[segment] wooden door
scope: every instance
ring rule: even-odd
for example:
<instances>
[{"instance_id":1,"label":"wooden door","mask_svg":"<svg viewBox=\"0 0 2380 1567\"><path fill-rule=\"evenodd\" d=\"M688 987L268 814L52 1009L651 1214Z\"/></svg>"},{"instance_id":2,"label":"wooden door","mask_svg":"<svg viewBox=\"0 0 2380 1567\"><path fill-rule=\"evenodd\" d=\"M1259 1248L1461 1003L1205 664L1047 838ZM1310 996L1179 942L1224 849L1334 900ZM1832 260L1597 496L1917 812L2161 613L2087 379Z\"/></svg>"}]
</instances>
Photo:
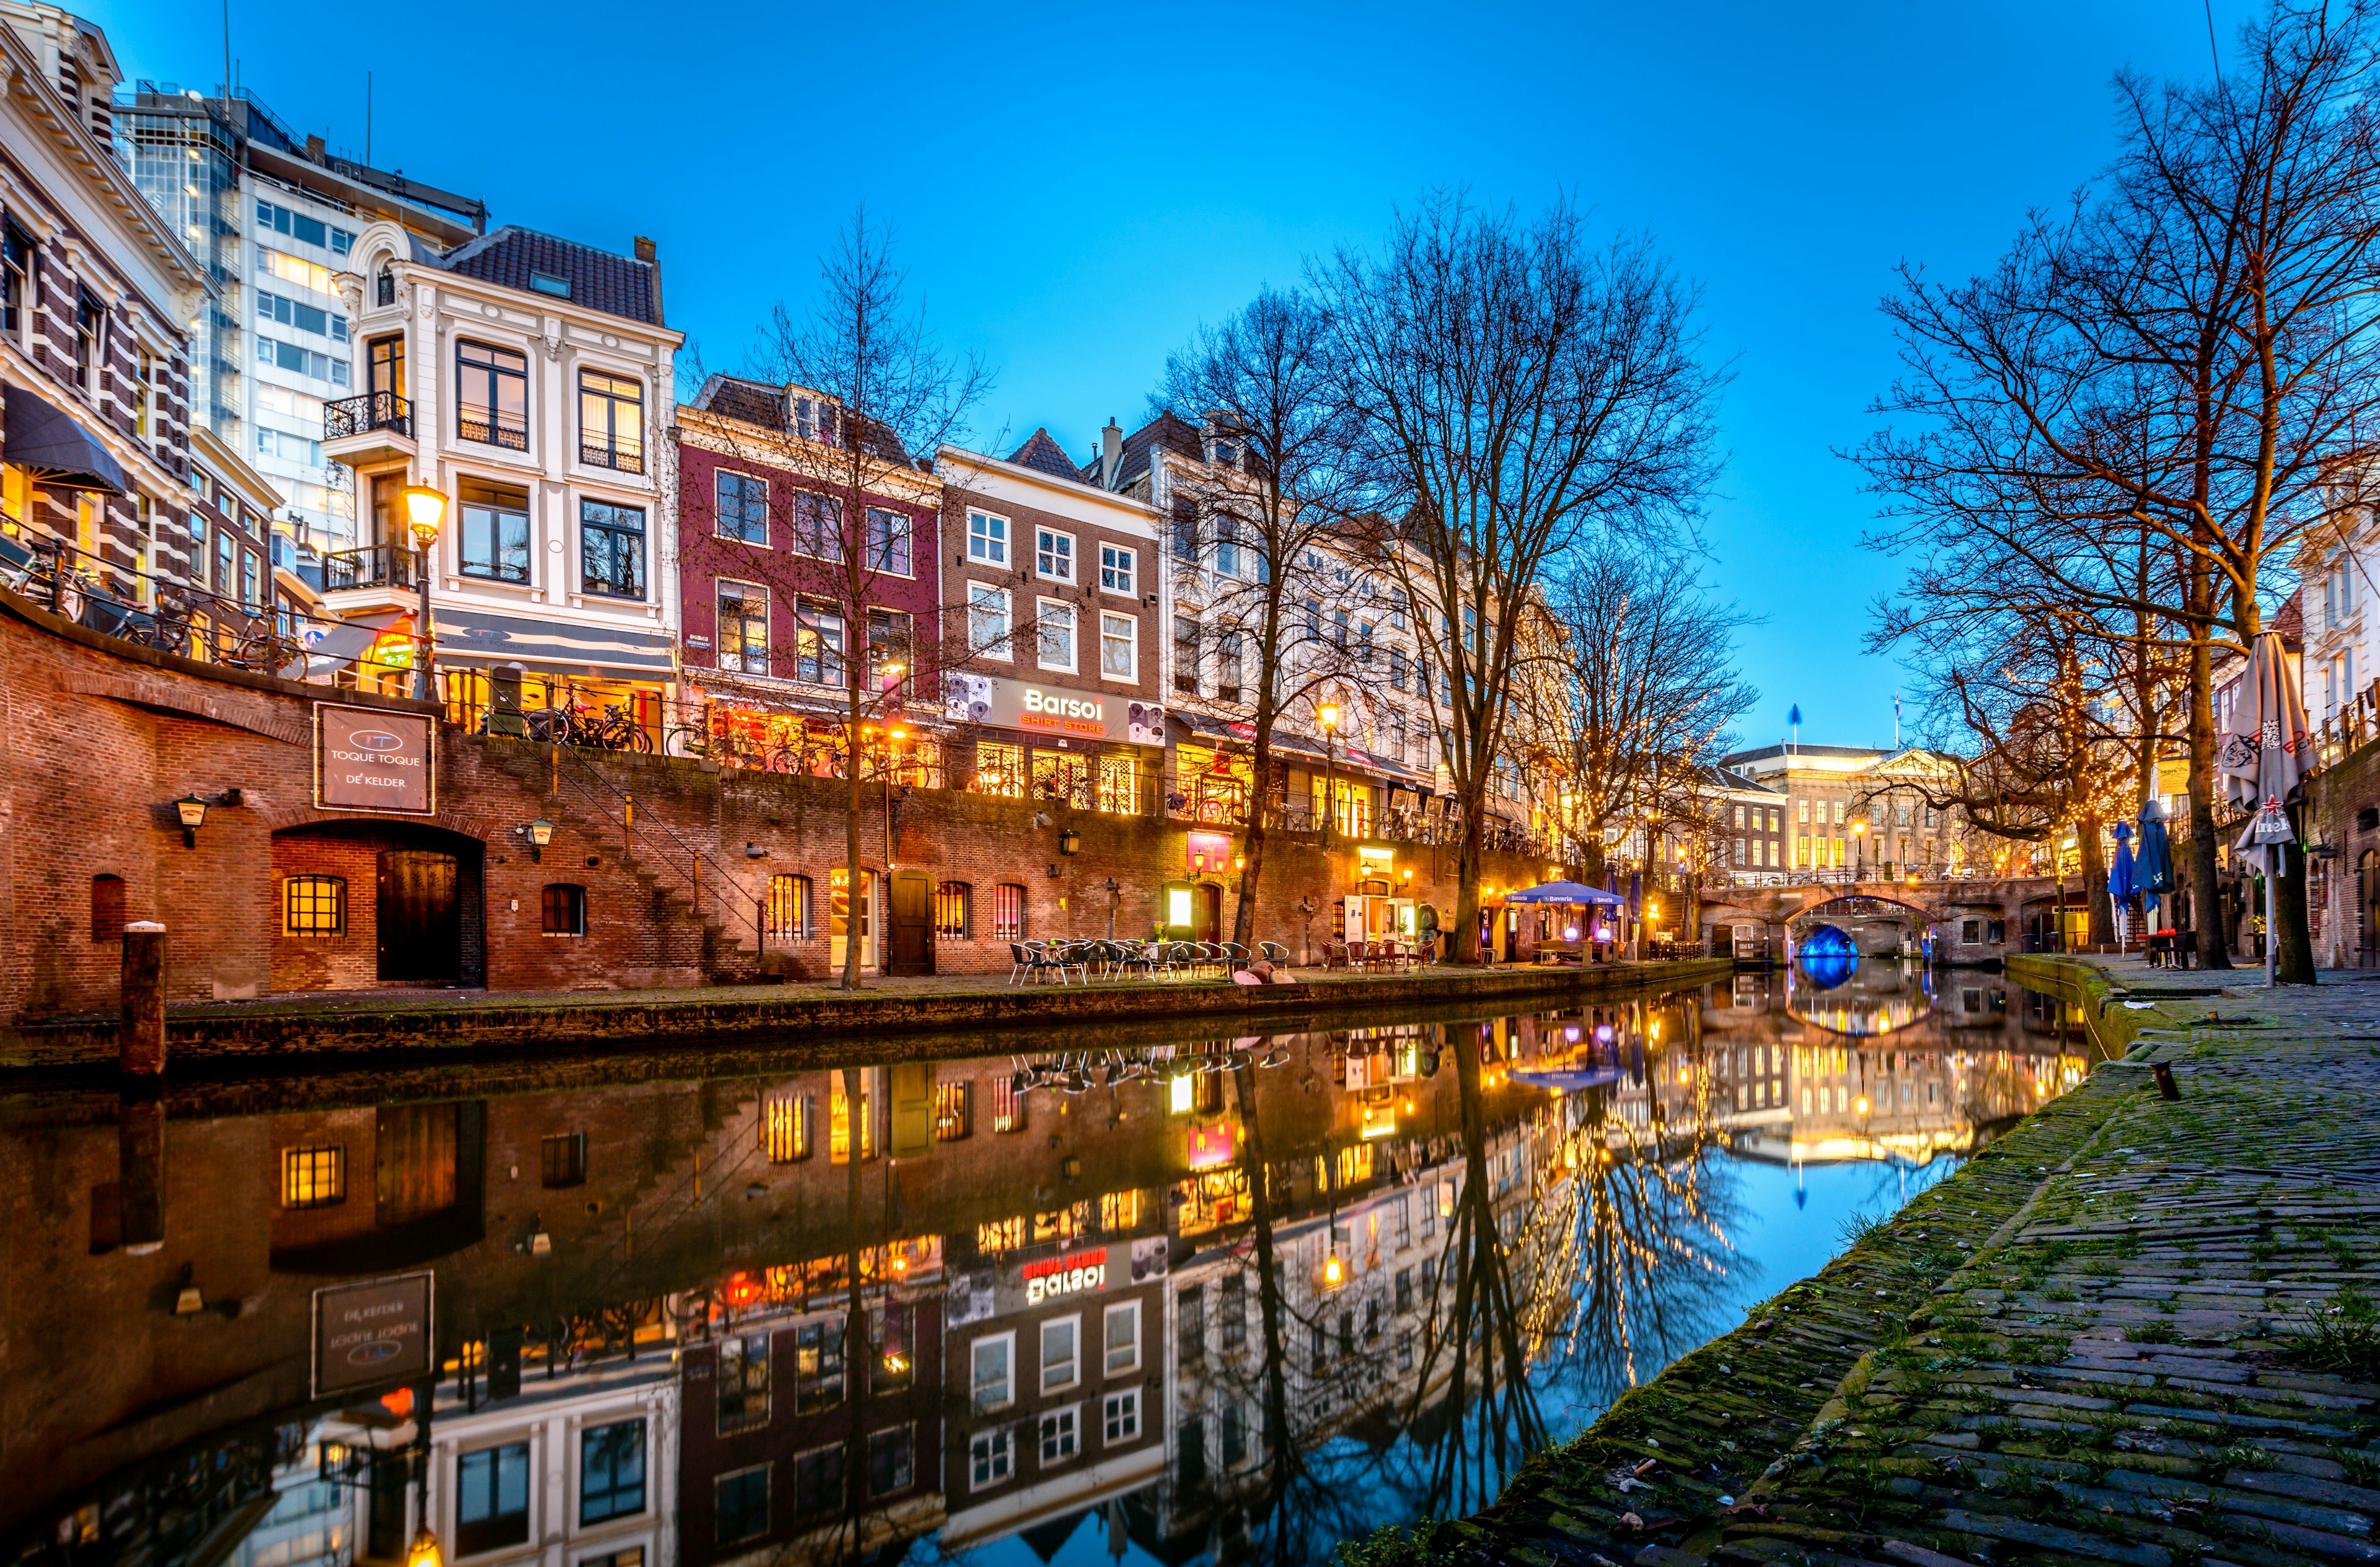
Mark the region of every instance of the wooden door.
<instances>
[{"instance_id":1,"label":"wooden door","mask_svg":"<svg viewBox=\"0 0 2380 1567\"><path fill-rule=\"evenodd\" d=\"M429 984L453 984L460 978L461 940L460 892L457 857L450 854L421 850L387 850L379 856L377 901L378 977L381 980Z\"/></svg>"},{"instance_id":2,"label":"wooden door","mask_svg":"<svg viewBox=\"0 0 2380 1567\"><path fill-rule=\"evenodd\" d=\"M890 976L929 975L934 972L932 936L933 886L929 875L920 869L892 870L889 879L889 922L885 970Z\"/></svg>"},{"instance_id":3,"label":"wooden door","mask_svg":"<svg viewBox=\"0 0 2380 1567\"><path fill-rule=\"evenodd\" d=\"M1205 883L1195 890L1195 917L1193 940L1203 942L1219 942L1221 939L1221 887Z\"/></svg>"}]
</instances>

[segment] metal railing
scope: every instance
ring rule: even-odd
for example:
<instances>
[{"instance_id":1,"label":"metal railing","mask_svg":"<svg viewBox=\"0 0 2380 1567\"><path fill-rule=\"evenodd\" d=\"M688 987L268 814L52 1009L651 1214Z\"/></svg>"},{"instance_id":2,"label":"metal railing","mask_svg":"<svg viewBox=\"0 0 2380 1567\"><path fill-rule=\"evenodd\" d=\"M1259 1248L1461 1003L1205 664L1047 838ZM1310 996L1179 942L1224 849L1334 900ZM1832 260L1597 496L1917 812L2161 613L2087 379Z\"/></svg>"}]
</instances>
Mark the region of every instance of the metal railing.
<instances>
[{"instance_id":1,"label":"metal railing","mask_svg":"<svg viewBox=\"0 0 2380 1567\"><path fill-rule=\"evenodd\" d=\"M603 468L622 472L643 473L645 467L641 442L599 442L582 438L579 450L580 462L585 466Z\"/></svg>"},{"instance_id":2,"label":"metal railing","mask_svg":"<svg viewBox=\"0 0 2380 1567\"><path fill-rule=\"evenodd\" d=\"M285 607L251 605L202 586L139 570L53 538L0 538L0 584L73 624L153 650L277 677L350 689L362 686L404 694L416 648L410 637L379 637L354 657L324 655L316 650L342 622L299 614Z\"/></svg>"},{"instance_id":3,"label":"metal railing","mask_svg":"<svg viewBox=\"0 0 2380 1567\"><path fill-rule=\"evenodd\" d=\"M380 587L412 589L419 587L418 554L411 549L384 545L327 553L323 556L323 588L325 591Z\"/></svg>"},{"instance_id":4,"label":"metal railing","mask_svg":"<svg viewBox=\"0 0 2380 1567\"><path fill-rule=\"evenodd\" d=\"M456 432L460 440L525 452L528 447L525 419L515 418L483 407L466 404L457 408Z\"/></svg>"},{"instance_id":5,"label":"metal railing","mask_svg":"<svg viewBox=\"0 0 2380 1567\"><path fill-rule=\"evenodd\" d=\"M390 391L379 391L325 403L323 419L323 439L330 440L378 431L389 431L409 439L414 435L409 400Z\"/></svg>"}]
</instances>

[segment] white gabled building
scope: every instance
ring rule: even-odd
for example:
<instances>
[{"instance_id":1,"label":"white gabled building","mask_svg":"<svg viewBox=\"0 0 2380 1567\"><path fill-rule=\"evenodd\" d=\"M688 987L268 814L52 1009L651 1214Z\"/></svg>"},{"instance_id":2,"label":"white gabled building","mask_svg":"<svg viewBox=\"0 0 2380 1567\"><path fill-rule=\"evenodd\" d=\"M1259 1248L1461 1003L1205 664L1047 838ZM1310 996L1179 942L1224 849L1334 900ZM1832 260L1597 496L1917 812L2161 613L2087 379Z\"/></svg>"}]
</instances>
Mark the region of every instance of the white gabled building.
<instances>
[{"instance_id":1,"label":"white gabled building","mask_svg":"<svg viewBox=\"0 0 2380 1567\"><path fill-rule=\"evenodd\" d=\"M410 625L418 584L401 492L409 484L432 485L449 499L430 576L438 662L446 671L519 672L577 682L583 698L627 707L652 731L674 677L677 627L674 454L669 444L678 333L664 324L659 268L651 241L638 238L632 257L509 225L441 253L395 223L375 222L358 233L338 283L353 323L354 395L327 406L323 451L356 470L358 548L325 557L325 602L336 613ZM472 709L487 701L484 681L450 680L449 698Z\"/></svg>"}]
</instances>

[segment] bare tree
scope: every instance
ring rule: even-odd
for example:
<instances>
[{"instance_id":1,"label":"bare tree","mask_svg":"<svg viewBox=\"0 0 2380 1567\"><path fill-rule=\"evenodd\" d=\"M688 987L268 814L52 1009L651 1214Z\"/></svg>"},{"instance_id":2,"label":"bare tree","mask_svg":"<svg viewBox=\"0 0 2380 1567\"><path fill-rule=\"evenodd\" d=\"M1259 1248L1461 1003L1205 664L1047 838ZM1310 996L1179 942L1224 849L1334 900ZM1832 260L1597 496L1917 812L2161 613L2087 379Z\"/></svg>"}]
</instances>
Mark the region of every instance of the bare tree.
<instances>
[{"instance_id":1,"label":"bare tree","mask_svg":"<svg viewBox=\"0 0 2380 1567\"><path fill-rule=\"evenodd\" d=\"M1433 694L1441 749L1462 817L1455 957L1476 963L1483 820L1492 772L1502 755L1514 686L1543 575L1594 528L1637 528L1694 511L1715 471L1713 410L1721 378L1702 363L1691 319L1695 296L1642 238L1621 237L1592 246L1580 213L1561 201L1533 221L1475 208L1459 194L1439 194L1401 220L1378 257L1342 252L1318 274L1340 325L1348 401L1359 410L1383 516L1379 553L1422 619L1421 635L1443 677Z\"/></svg>"},{"instance_id":2,"label":"bare tree","mask_svg":"<svg viewBox=\"0 0 2380 1567\"><path fill-rule=\"evenodd\" d=\"M969 625L953 606L928 601L900 611L919 580L916 516L937 504L928 468L937 449L962 434L965 419L990 388L981 363L950 354L934 340L894 256L892 234L863 209L855 212L821 263L819 294L802 315L777 306L755 358L754 381L776 389L777 429L739 438L731 420L705 427L752 463L791 472L795 482L765 490L769 533L791 547L753 552L738 568L767 589L794 620L791 668L776 648L753 650L720 631L719 661L819 688L835 704L838 754L810 770L839 771L846 785L845 897L855 905L863 888L863 826L871 784L896 761L888 735L914 694L985 652L943 629ZM840 974L842 989L858 989L861 949L854 919Z\"/></svg>"},{"instance_id":3,"label":"bare tree","mask_svg":"<svg viewBox=\"0 0 2380 1567\"><path fill-rule=\"evenodd\" d=\"M1253 798L1249 801L1232 940L1253 944L1279 723L1346 667L1346 655L1301 608L1334 595L1329 566L1342 565L1338 537L1360 488L1349 463L1354 428L1335 368L1333 323L1316 299L1305 294L1266 289L1240 312L1170 359L1152 412L1208 425L1222 452L1174 492L1199 540L1253 553L1253 573L1217 571L1204 592L1201 626L1253 657L1252 747Z\"/></svg>"},{"instance_id":4,"label":"bare tree","mask_svg":"<svg viewBox=\"0 0 2380 1567\"><path fill-rule=\"evenodd\" d=\"M1859 454L1877 489L1892 498L1881 542L1907 548L1974 541L2058 580L2078 604L2118 609L2177 624L2188 647L2193 904L2216 906L2211 665L2217 651L2240 650L2260 627L2274 552L2365 504L2372 433L2380 407L2380 346L2367 326L2380 238L2380 149L2367 101L2372 6L2280 4L2243 34L2238 67L2210 85L2162 85L2127 75L2117 82L2124 146L2114 166L2061 216L2035 215L1998 267L1961 285L1934 285L1910 268L1886 308L1902 340L1904 373L1878 411L1916 418L1916 429L1881 431ZM2138 535L2178 564L2179 591L2143 598L2097 568L2096 543ZM2288 900L2279 934L2283 973L2311 978L2302 895ZM2211 921L2202 917L2202 952L2210 966L2228 966ZM2293 857L2284 886L2302 875Z\"/></svg>"},{"instance_id":5,"label":"bare tree","mask_svg":"<svg viewBox=\"0 0 2380 1567\"><path fill-rule=\"evenodd\" d=\"M1645 541L1607 533L1589 541L1560 567L1546 591L1546 612L1559 654L1524 682L1527 733L1540 736L1562 782L1561 822L1592 870L1609 834L1644 830L1648 841L1666 828L1699 828L1711 814L1708 770L1730 747L1730 726L1757 700L1757 691L1734 670L1731 638L1750 618L1708 597L1694 557L1670 541Z\"/></svg>"}]
</instances>

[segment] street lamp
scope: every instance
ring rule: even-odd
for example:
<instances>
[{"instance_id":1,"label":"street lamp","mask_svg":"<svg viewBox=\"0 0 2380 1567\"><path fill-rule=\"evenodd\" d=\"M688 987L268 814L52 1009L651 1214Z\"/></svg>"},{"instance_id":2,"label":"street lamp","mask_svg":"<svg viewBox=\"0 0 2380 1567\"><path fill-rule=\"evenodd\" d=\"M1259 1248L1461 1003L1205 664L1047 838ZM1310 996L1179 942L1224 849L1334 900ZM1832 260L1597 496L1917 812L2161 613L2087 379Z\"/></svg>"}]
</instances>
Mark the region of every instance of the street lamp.
<instances>
[{"instance_id":1,"label":"street lamp","mask_svg":"<svg viewBox=\"0 0 2380 1567\"><path fill-rule=\"evenodd\" d=\"M415 547L419 604L418 618L415 696L423 701L432 700L432 629L431 601L431 552L439 535L447 504L445 493L431 486L408 485L401 492Z\"/></svg>"},{"instance_id":2,"label":"street lamp","mask_svg":"<svg viewBox=\"0 0 2380 1567\"><path fill-rule=\"evenodd\" d=\"M195 847L195 832L203 823L209 805L208 801L193 793L173 802L183 832L186 847Z\"/></svg>"},{"instance_id":3,"label":"street lamp","mask_svg":"<svg viewBox=\"0 0 2380 1567\"><path fill-rule=\"evenodd\" d=\"M1317 710L1318 718L1323 729L1326 745L1326 786L1324 805L1324 825L1323 846L1327 855L1330 845L1332 820L1335 816L1335 735L1342 711L1336 702L1325 701Z\"/></svg>"}]
</instances>

